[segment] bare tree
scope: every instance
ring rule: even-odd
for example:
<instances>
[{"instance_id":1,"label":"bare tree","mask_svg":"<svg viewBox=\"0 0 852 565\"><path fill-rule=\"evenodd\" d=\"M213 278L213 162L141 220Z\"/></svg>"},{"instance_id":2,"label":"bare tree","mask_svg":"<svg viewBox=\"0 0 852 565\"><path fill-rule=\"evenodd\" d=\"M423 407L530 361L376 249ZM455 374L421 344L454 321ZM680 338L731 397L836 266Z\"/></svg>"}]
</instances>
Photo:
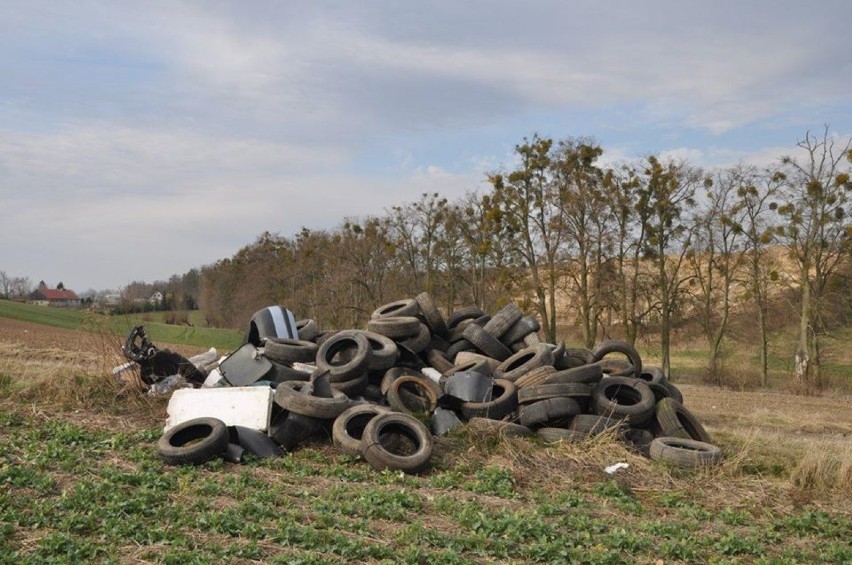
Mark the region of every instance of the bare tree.
<instances>
[{"instance_id":1,"label":"bare tree","mask_svg":"<svg viewBox=\"0 0 852 565\"><path fill-rule=\"evenodd\" d=\"M12 296L13 282L13 277L8 276L5 270L0 270L0 294L4 299L8 299Z\"/></svg>"},{"instance_id":2,"label":"bare tree","mask_svg":"<svg viewBox=\"0 0 852 565\"><path fill-rule=\"evenodd\" d=\"M743 172L739 167L717 173L715 181L707 187L705 208L702 214L696 218L693 241L687 255L694 276L689 283L698 290L694 294L696 298L696 310L708 348L708 372L718 385L723 385L722 374L718 366L722 351L722 344L728 333L732 299L738 272L745 258L742 249L742 225L745 212L736 206L736 193L743 183Z\"/></svg>"},{"instance_id":3,"label":"bare tree","mask_svg":"<svg viewBox=\"0 0 852 565\"><path fill-rule=\"evenodd\" d=\"M420 200L392 207L388 215L391 240L401 255L408 270L411 283L407 289L407 293L412 294L424 287L429 293L434 290L438 275L436 249L448 207L448 200L436 193L422 193Z\"/></svg>"},{"instance_id":4,"label":"bare tree","mask_svg":"<svg viewBox=\"0 0 852 565\"><path fill-rule=\"evenodd\" d=\"M850 245L849 194L852 187L849 164L852 159L852 139L841 140L830 135L828 125L821 136L806 132L805 137L797 142L797 147L805 154L801 159L789 156L782 158L782 165L787 181L782 191L785 203L776 209L784 221L779 233L783 235L797 264L801 296L798 349L795 354L796 376L802 385L817 387L822 386L820 347L819 335L824 331L823 322L827 284L843 261L849 259Z\"/></svg>"},{"instance_id":5,"label":"bare tree","mask_svg":"<svg viewBox=\"0 0 852 565\"><path fill-rule=\"evenodd\" d=\"M514 149L521 162L519 168L506 175L500 174L491 175L489 179L494 188L492 204L494 214L513 242L513 250L520 257L523 267L529 270L531 281L531 290L534 295L534 305L542 320L542 327L548 340L552 342L556 341L556 289L561 274L558 254L565 234L559 224L559 211L556 205L552 177L552 140L535 135L530 139L526 139Z\"/></svg>"},{"instance_id":6,"label":"bare tree","mask_svg":"<svg viewBox=\"0 0 852 565\"><path fill-rule=\"evenodd\" d=\"M660 317L662 368L667 377L670 373L671 320L678 306L679 296L688 277L683 276L681 268L691 243L694 226L689 212L695 205L694 193L703 180L701 171L683 162L677 163L670 161L664 163L651 155L646 161L636 193L638 197L637 207L645 225L644 254L654 263L653 285L657 292Z\"/></svg>"},{"instance_id":7,"label":"bare tree","mask_svg":"<svg viewBox=\"0 0 852 565\"><path fill-rule=\"evenodd\" d=\"M601 288L605 241L609 231L608 210L602 191L603 172L595 163L603 153L603 149L591 139L568 139L560 142L552 164L558 194L559 226L564 231L568 252L566 259L571 268L566 271L571 282L578 307L584 345L590 348L594 346L598 332L598 325L602 303Z\"/></svg>"},{"instance_id":8,"label":"bare tree","mask_svg":"<svg viewBox=\"0 0 852 565\"><path fill-rule=\"evenodd\" d=\"M614 262L613 275L616 283L609 286L611 292L609 302L611 307L618 315L625 338L630 344L635 344L640 329L646 316L650 313L650 300L642 300L643 289L642 254L645 231L651 211L649 207L636 205L639 200L638 191L641 185L640 170L630 164L606 171L603 181L610 211L609 215L613 220L613 256L609 261Z\"/></svg>"},{"instance_id":9,"label":"bare tree","mask_svg":"<svg viewBox=\"0 0 852 565\"><path fill-rule=\"evenodd\" d=\"M740 230L743 236L744 253L747 266L747 295L755 305L759 334L759 350L761 374L761 381L764 387L768 385L768 336L767 323L770 285L779 278L769 250L774 240L775 226L766 213L778 205L774 202L780 184L785 178L776 171L757 172L753 167L740 166L735 169L738 180L737 199L732 210L732 221L737 222L733 226Z\"/></svg>"}]
</instances>

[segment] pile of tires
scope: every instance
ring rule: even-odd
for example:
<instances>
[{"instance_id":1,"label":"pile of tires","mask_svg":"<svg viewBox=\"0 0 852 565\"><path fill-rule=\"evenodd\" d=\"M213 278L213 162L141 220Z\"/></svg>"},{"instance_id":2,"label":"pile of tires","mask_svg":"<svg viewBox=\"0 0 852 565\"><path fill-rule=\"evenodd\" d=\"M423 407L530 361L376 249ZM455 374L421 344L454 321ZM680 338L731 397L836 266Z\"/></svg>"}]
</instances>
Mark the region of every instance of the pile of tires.
<instances>
[{"instance_id":1,"label":"pile of tires","mask_svg":"<svg viewBox=\"0 0 852 565\"><path fill-rule=\"evenodd\" d=\"M275 409L269 435L287 451L312 438L330 438L343 452L361 457L375 468L417 473L429 467L434 437L465 423L514 436L537 436L544 442L577 442L609 432L643 455L683 467L718 463L722 454L702 425L684 405L681 393L656 367L644 367L639 353L625 341L607 340L591 350L541 342L538 322L511 303L491 315L471 306L458 309L445 318L428 293L386 304L375 309L364 330L321 330L315 320L297 320L298 340L266 339L262 353L281 367L273 385Z\"/></svg>"}]
</instances>

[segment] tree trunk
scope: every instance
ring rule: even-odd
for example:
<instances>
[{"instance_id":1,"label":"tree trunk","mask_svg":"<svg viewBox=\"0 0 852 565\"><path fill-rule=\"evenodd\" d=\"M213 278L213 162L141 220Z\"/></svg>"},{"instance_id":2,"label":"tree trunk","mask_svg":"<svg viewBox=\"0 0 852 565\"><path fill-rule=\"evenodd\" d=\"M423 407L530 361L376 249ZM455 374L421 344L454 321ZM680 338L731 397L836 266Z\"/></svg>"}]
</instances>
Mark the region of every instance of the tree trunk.
<instances>
[{"instance_id":1,"label":"tree trunk","mask_svg":"<svg viewBox=\"0 0 852 565\"><path fill-rule=\"evenodd\" d=\"M813 376L812 380L813 386L817 389L821 389L823 384L822 380L821 361L821 352L818 334L813 331L812 338L812 344L813 356L811 362L813 369Z\"/></svg>"},{"instance_id":2,"label":"tree trunk","mask_svg":"<svg viewBox=\"0 0 852 565\"><path fill-rule=\"evenodd\" d=\"M809 357L808 346L810 311L810 295L809 272L808 265L804 265L802 271L802 304L800 317L799 340L798 349L795 356L795 360L796 378L800 384L807 387L810 384L809 379Z\"/></svg>"},{"instance_id":3,"label":"tree trunk","mask_svg":"<svg viewBox=\"0 0 852 565\"><path fill-rule=\"evenodd\" d=\"M722 376L719 370L718 364L719 348L715 339L711 339L709 342L708 369L717 386L722 387L723 385Z\"/></svg>"},{"instance_id":4,"label":"tree trunk","mask_svg":"<svg viewBox=\"0 0 852 565\"><path fill-rule=\"evenodd\" d=\"M768 387L768 340L766 322L766 314L762 296L760 296L757 312L760 335L760 355L761 377L762 387Z\"/></svg>"},{"instance_id":5,"label":"tree trunk","mask_svg":"<svg viewBox=\"0 0 852 565\"><path fill-rule=\"evenodd\" d=\"M670 317L668 311L668 299L663 299L663 311L661 325L661 351L662 358L661 362L662 366L662 370L666 378L669 379L671 375L670 368L671 368L670 357Z\"/></svg>"}]
</instances>

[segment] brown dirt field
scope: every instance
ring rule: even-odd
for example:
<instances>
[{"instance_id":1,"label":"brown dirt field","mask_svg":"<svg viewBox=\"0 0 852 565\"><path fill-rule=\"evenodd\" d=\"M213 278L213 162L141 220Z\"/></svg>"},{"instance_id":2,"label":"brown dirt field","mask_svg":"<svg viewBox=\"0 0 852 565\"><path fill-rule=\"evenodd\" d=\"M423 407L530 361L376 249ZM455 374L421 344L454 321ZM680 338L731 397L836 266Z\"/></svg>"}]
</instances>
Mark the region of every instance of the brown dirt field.
<instances>
[{"instance_id":1,"label":"brown dirt field","mask_svg":"<svg viewBox=\"0 0 852 565\"><path fill-rule=\"evenodd\" d=\"M112 336L107 336L76 330L70 330L0 317L0 343L14 344L23 346L30 349L54 349L84 353L88 353L114 350L118 364L125 362L120 352L123 339ZM167 348L188 356L194 355L207 350L193 346L155 342L158 347Z\"/></svg>"}]
</instances>

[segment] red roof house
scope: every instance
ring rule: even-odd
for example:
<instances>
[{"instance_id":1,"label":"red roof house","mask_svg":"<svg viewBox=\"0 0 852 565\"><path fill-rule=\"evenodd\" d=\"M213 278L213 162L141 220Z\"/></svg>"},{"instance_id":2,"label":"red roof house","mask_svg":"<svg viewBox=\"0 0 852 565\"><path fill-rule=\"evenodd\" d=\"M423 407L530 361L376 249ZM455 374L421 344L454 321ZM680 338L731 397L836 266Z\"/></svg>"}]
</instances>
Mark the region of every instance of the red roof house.
<instances>
[{"instance_id":1,"label":"red roof house","mask_svg":"<svg viewBox=\"0 0 852 565\"><path fill-rule=\"evenodd\" d=\"M35 303L43 305L58 306L78 306L80 303L80 299L73 291L65 289L61 290L55 289L50 289L43 287L39 287L30 294L30 300Z\"/></svg>"}]
</instances>

